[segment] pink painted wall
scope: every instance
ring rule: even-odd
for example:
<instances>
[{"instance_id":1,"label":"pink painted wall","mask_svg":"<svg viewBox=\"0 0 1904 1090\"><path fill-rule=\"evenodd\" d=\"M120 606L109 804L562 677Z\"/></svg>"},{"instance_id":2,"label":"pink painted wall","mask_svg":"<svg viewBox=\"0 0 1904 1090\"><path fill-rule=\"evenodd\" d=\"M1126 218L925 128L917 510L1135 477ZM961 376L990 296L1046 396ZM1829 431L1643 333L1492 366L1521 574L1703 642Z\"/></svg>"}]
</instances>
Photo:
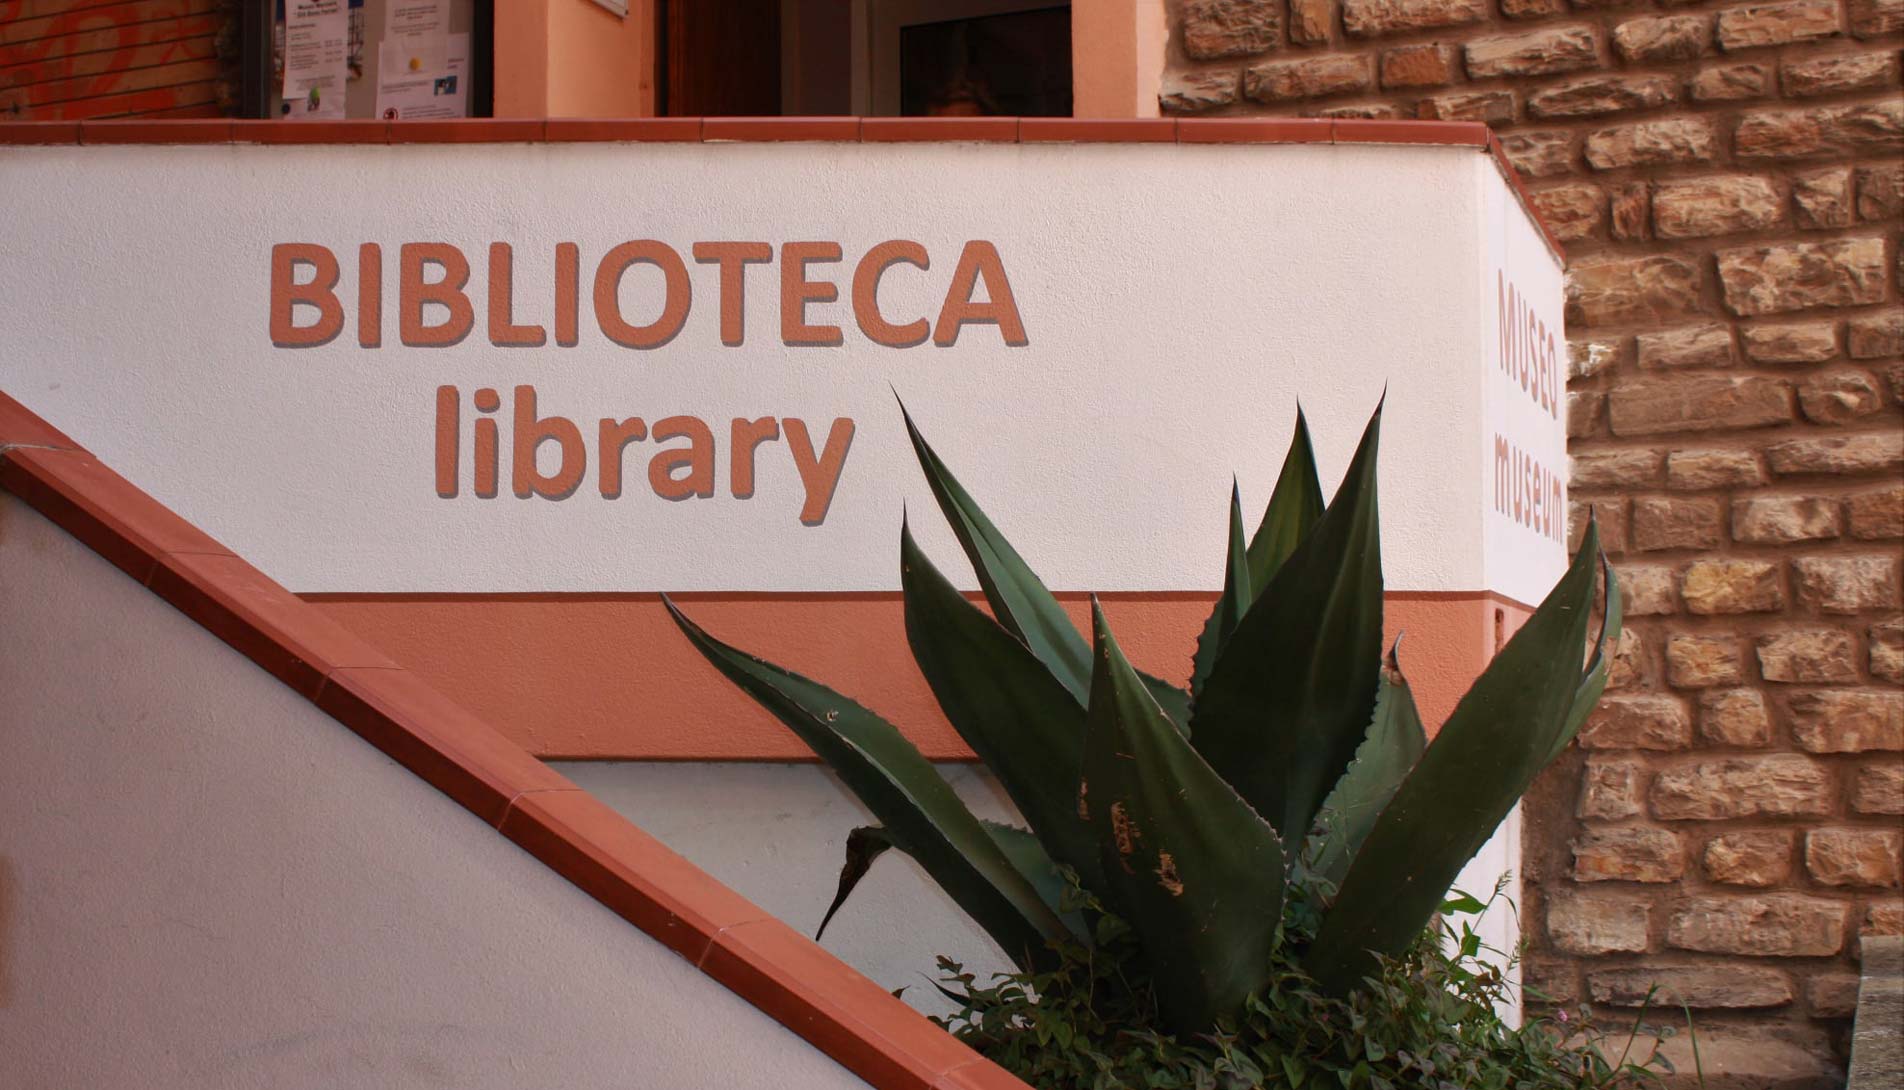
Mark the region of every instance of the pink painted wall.
<instances>
[{"instance_id":1,"label":"pink painted wall","mask_svg":"<svg viewBox=\"0 0 1904 1090\"><path fill-rule=\"evenodd\" d=\"M619 17L590 0L516 0L496 7L495 117L651 117L655 109L655 74L654 9L652 0L629 0L627 17Z\"/></svg>"}]
</instances>

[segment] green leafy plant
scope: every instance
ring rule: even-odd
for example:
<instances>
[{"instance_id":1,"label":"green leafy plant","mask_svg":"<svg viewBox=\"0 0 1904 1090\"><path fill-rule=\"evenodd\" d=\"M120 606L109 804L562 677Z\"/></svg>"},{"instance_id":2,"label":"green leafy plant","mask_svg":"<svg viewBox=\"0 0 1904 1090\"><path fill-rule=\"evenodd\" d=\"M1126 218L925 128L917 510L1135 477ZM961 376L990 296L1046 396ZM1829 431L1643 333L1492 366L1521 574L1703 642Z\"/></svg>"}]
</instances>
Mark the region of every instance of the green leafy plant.
<instances>
[{"instance_id":1,"label":"green leafy plant","mask_svg":"<svg viewBox=\"0 0 1904 1090\"><path fill-rule=\"evenodd\" d=\"M1199 638L1187 691L1133 669L1094 600L1090 642L906 417L913 448L937 502L976 572L991 615L970 602L929 562L902 523L900 553L906 631L912 653L948 719L1009 794L1029 828L978 821L898 729L839 693L717 641L667 602L681 630L716 668L802 737L876 816L880 825L853 831L831 918L881 851L895 847L912 857L1028 973L1047 974L1097 954L1115 920L1154 998L1157 1024L1179 1034L1207 1034L1243 1015L1290 970L1336 1001L1385 984L1385 965L1416 950L1457 874L1577 730L1606 683L1606 643L1620 632L1620 595L1591 525L1569 569L1428 742L1395 649L1382 648L1383 587L1377 508L1378 406L1336 494L1325 506L1306 424L1300 415L1271 503L1247 543L1236 489L1232 491L1223 589ZM1597 559L1605 574L1604 624L1586 654ZM1082 903L1064 896L1069 880L1089 895ZM1292 905L1309 924L1286 927Z\"/></svg>"}]
</instances>

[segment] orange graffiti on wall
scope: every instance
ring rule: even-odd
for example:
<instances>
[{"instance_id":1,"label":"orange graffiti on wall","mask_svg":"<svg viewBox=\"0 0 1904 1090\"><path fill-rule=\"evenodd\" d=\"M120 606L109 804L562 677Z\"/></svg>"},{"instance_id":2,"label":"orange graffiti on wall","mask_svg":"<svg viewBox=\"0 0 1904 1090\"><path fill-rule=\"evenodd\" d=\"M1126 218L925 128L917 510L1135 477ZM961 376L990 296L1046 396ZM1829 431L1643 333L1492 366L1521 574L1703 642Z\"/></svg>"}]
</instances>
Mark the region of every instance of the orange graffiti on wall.
<instances>
[{"instance_id":1,"label":"orange graffiti on wall","mask_svg":"<svg viewBox=\"0 0 1904 1090\"><path fill-rule=\"evenodd\" d=\"M229 77L233 65L217 57L216 39L235 13L230 0L140 0L102 3L98 0L0 0L0 119L63 120L137 115L174 117L219 116L221 82Z\"/></svg>"}]
</instances>

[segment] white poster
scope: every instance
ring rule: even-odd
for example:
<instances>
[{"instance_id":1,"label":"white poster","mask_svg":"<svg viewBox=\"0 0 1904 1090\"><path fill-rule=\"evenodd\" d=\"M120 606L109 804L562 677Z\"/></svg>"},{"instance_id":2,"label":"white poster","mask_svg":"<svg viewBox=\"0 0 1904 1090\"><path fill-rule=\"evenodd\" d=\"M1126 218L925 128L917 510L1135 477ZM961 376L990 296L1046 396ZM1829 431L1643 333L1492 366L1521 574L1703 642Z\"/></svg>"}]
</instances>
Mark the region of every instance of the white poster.
<instances>
[{"instance_id":1,"label":"white poster","mask_svg":"<svg viewBox=\"0 0 1904 1090\"><path fill-rule=\"evenodd\" d=\"M397 74L387 67L394 57L404 73L414 75L429 71L440 72L447 67L450 36L448 27L449 7L448 0L388 0L380 56L380 68L392 75Z\"/></svg>"},{"instance_id":2,"label":"white poster","mask_svg":"<svg viewBox=\"0 0 1904 1090\"><path fill-rule=\"evenodd\" d=\"M345 84L348 74L348 13L345 0L286 0L284 71L282 94L285 115L292 119L340 119L345 117Z\"/></svg>"},{"instance_id":3,"label":"white poster","mask_svg":"<svg viewBox=\"0 0 1904 1090\"><path fill-rule=\"evenodd\" d=\"M376 108L378 117L387 120L462 118L468 116L468 34L449 34L443 67L411 69L409 63L414 57L401 47L394 49L387 42L380 53Z\"/></svg>"}]
</instances>

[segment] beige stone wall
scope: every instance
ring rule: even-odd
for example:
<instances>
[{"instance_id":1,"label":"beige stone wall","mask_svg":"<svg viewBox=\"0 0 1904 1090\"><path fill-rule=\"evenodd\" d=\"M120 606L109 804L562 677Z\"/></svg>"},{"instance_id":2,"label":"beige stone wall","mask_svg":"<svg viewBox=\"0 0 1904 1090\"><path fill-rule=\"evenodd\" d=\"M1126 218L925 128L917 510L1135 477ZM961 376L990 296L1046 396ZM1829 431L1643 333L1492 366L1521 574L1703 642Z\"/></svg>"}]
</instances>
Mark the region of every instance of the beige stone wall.
<instances>
[{"instance_id":1,"label":"beige stone wall","mask_svg":"<svg viewBox=\"0 0 1904 1090\"><path fill-rule=\"evenodd\" d=\"M1656 982L1713 1033L1779 1039L1840 1056L1855 994L1858 935L1904 930L1899 890L1904 795L1904 621L1900 621L1900 537L1904 535L1904 318L1899 230L1904 197L1904 103L1899 80L1904 1L1796 0L1781 3L1555 0L1174 0L1163 106L1169 114L1478 119L1495 126L1568 254L1574 499L1598 508L1630 596L1630 625L1612 690L1573 751L1536 791L1528 831L1530 980L1556 997L1629 1008Z\"/></svg>"}]
</instances>

